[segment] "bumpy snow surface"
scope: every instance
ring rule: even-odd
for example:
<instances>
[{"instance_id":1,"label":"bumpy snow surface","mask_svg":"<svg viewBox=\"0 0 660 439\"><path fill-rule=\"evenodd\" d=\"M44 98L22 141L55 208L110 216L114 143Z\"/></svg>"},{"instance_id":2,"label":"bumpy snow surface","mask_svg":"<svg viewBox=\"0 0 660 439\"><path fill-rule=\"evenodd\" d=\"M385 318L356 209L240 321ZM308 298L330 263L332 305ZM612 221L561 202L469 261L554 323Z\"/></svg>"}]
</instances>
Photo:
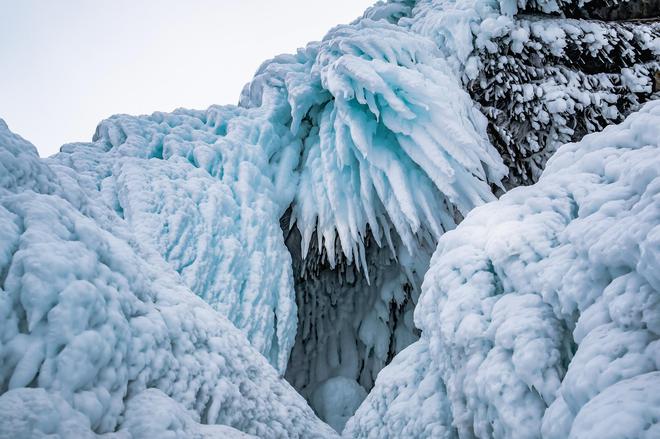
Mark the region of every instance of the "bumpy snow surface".
<instances>
[{"instance_id":1,"label":"bumpy snow surface","mask_svg":"<svg viewBox=\"0 0 660 439\"><path fill-rule=\"evenodd\" d=\"M422 330L421 339L401 353L379 376L376 385L343 432L346 437L398 438L402 437L593 438L651 438L660 436L660 101L653 101L618 125L559 148L536 185L512 190L496 202L473 210L457 229L442 236L424 281L422 295L415 311L415 322Z\"/></svg>"},{"instance_id":2,"label":"bumpy snow surface","mask_svg":"<svg viewBox=\"0 0 660 439\"><path fill-rule=\"evenodd\" d=\"M563 147L538 185L506 195L501 201L475 211L514 185L534 183L557 146L621 120L652 97L653 75L660 67L660 29L656 22L590 21L590 11L607 20L609 3L556 0L404 0L377 3L352 24L335 27L322 41L265 62L241 94L239 105L138 116L116 115L100 123L91 143L66 144L55 157L39 159L34 148L0 123L0 436L214 437L333 437L359 407L344 433L349 436L392 437L526 437L595 434L618 434L616 428L648 429L657 417L657 370L658 282L657 182L658 106L650 106L606 134ZM645 17L657 0L642 0L634 15ZM604 413L613 425L591 425Z\"/></svg>"}]
</instances>

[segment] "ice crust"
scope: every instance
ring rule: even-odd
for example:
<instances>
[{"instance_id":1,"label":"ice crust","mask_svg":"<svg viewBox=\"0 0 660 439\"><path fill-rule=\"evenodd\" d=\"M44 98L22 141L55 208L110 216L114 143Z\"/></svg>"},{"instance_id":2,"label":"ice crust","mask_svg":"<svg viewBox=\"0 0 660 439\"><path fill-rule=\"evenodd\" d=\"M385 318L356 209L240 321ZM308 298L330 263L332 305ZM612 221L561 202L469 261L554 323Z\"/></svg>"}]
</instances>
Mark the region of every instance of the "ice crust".
<instances>
[{"instance_id":1,"label":"ice crust","mask_svg":"<svg viewBox=\"0 0 660 439\"><path fill-rule=\"evenodd\" d=\"M379 375L376 385L344 430L344 437L411 437L588 438L655 437L659 431L660 389L660 266L660 101L653 101L618 125L560 148L551 159L538 184L509 191L499 201L474 209L458 227L442 237L425 278L414 321L422 330L421 339L403 352ZM423 428L434 428L433 433L423 432Z\"/></svg>"},{"instance_id":2,"label":"ice crust","mask_svg":"<svg viewBox=\"0 0 660 439\"><path fill-rule=\"evenodd\" d=\"M367 395L367 392L355 380L341 376L335 376L321 383L315 390L311 398L311 404L317 414L338 432L342 431L347 420L351 417Z\"/></svg>"}]
</instances>

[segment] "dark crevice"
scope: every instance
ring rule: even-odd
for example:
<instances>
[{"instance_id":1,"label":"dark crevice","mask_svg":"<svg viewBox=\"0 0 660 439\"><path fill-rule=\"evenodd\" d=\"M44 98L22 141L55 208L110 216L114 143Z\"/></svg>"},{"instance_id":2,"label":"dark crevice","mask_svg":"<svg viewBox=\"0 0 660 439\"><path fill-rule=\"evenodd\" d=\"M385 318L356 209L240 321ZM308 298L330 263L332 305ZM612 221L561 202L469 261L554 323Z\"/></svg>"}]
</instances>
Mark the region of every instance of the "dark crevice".
<instances>
[{"instance_id":1,"label":"dark crevice","mask_svg":"<svg viewBox=\"0 0 660 439\"><path fill-rule=\"evenodd\" d=\"M301 253L301 235L297 227L290 227L291 209L287 209L280 221L286 244L292 258L298 316L298 325L295 343L291 353L285 377L300 394L304 396L322 419L324 414L318 411L318 403L323 387L338 377L362 388L365 395L373 386L378 372L393 359L395 355L419 337L420 333L414 326L412 314L419 295L419 285L425 271L402 267L390 248L378 246L371 232L367 232L363 241L369 274L368 280L362 268L343 256L337 237L336 265L331 265L324 246L319 248L316 233L311 238L308 254L304 257ZM428 256L420 256L428 266Z\"/></svg>"}]
</instances>

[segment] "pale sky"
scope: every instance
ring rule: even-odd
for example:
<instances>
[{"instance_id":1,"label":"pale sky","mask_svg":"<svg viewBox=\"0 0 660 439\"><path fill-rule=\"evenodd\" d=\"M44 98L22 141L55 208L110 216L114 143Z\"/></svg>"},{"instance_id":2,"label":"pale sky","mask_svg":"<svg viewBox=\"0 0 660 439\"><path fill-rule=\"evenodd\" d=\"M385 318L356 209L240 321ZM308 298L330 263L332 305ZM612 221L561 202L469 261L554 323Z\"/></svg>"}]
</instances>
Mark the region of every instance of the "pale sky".
<instances>
[{"instance_id":1,"label":"pale sky","mask_svg":"<svg viewBox=\"0 0 660 439\"><path fill-rule=\"evenodd\" d=\"M374 0L74 0L0 0L0 115L13 131L35 144L42 156L52 155L63 143L90 140L99 121L115 113L146 114L156 111L171 111L178 107L204 109L213 104L236 104L242 88L263 61L281 53L291 53L309 41L321 39L331 27L357 18Z\"/></svg>"}]
</instances>

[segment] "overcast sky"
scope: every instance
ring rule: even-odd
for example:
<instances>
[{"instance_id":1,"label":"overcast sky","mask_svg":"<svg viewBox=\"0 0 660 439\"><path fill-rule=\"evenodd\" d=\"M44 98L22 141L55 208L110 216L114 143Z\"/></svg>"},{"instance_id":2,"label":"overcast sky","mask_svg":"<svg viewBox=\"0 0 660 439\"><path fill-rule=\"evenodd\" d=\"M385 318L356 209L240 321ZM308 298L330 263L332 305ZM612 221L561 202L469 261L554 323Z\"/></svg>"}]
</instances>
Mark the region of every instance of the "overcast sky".
<instances>
[{"instance_id":1,"label":"overcast sky","mask_svg":"<svg viewBox=\"0 0 660 439\"><path fill-rule=\"evenodd\" d=\"M143 114L155 111L170 111L178 107L204 109L212 104L236 104L242 88L263 61L280 53L291 52L312 40L320 40L333 25L349 22L360 15L375 0L0 0L0 115L12 130L35 144L43 157L57 152L62 144L74 141L89 141L98 122L115 113Z\"/></svg>"}]
</instances>

